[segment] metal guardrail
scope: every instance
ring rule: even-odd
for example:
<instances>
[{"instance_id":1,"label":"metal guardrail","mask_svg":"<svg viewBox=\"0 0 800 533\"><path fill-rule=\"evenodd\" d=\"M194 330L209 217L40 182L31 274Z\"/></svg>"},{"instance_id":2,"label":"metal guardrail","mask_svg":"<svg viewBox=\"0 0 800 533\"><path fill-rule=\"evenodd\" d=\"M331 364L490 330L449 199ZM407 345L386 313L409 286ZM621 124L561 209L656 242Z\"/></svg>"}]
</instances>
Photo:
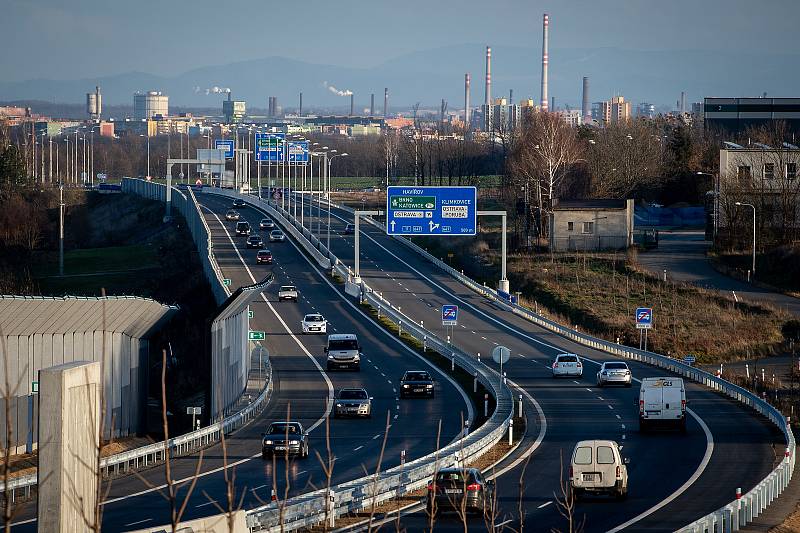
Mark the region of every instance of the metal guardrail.
<instances>
[{"instance_id":1,"label":"metal guardrail","mask_svg":"<svg viewBox=\"0 0 800 533\"><path fill-rule=\"evenodd\" d=\"M289 531L318 524L331 514L335 517L365 509L426 486L437 469L465 464L481 456L503 437L513 416L513 395L498 373L486 365L479 363L476 356L462 351L416 323L362 281L359 288L365 301L378 311L379 315L398 325L402 331L416 339L427 349L432 349L449 358L484 385L496 399L496 407L491 417L477 430L428 455L385 471L340 484L330 489L334 499L332 507L328 502L328 489L322 489L293 498L282 505L278 502L248 511L245 519L250 531ZM243 199L263 209L276 219L322 267L330 268L351 284L351 271L315 237L286 211L263 200L227 191L213 190L215 194Z\"/></svg>"},{"instance_id":2,"label":"metal guardrail","mask_svg":"<svg viewBox=\"0 0 800 533\"><path fill-rule=\"evenodd\" d=\"M524 307L501 298L495 291L469 278L407 239L397 236L395 239L465 285L509 311L553 332L582 345L661 368L692 380L748 406L767 418L783 432L786 443L784 458L773 470L752 489L739 498L678 530L681 533L697 532L736 531L760 515L772 501L780 495L790 482L795 464L796 442L787 420L776 408L745 389L707 372L662 355L620 345L591 336L563 326L531 311ZM377 228L386 229L381 223L368 218ZM342 206L338 206L349 211L353 210Z\"/></svg>"}]
</instances>

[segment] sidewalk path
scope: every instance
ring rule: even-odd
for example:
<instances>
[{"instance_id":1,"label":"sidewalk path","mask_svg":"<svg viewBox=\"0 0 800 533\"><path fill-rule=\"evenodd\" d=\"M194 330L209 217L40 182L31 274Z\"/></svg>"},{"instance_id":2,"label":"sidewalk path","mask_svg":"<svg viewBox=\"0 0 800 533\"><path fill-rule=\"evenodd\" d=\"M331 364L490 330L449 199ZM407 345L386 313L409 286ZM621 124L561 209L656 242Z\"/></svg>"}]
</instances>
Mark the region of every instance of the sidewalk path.
<instances>
[{"instance_id":1,"label":"sidewalk path","mask_svg":"<svg viewBox=\"0 0 800 533\"><path fill-rule=\"evenodd\" d=\"M792 314L800 316L800 299L753 286L747 283L733 279L714 270L706 256L711 243L706 240L702 231L689 231L675 232L661 231L659 235L658 249L639 252L638 262L644 269L660 277L666 268L668 279L686 282L702 287L729 293L734 290L738 298L756 302L764 302L783 309Z\"/></svg>"}]
</instances>

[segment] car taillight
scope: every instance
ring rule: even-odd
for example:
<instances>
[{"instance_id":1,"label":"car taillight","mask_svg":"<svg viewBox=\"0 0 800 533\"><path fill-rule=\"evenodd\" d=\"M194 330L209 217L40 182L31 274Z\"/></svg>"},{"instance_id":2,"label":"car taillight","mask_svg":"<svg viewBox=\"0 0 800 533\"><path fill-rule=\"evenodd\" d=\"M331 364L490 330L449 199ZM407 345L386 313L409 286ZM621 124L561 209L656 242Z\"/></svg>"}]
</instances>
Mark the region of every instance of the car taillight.
<instances>
[{"instance_id":1,"label":"car taillight","mask_svg":"<svg viewBox=\"0 0 800 533\"><path fill-rule=\"evenodd\" d=\"M582 367L582 363L580 362L578 362L577 365L577 367Z\"/></svg>"},{"instance_id":2,"label":"car taillight","mask_svg":"<svg viewBox=\"0 0 800 533\"><path fill-rule=\"evenodd\" d=\"M681 407L682 411L685 411L686 409L686 401L684 398L681 402Z\"/></svg>"},{"instance_id":3,"label":"car taillight","mask_svg":"<svg viewBox=\"0 0 800 533\"><path fill-rule=\"evenodd\" d=\"M552 366L553 369L556 369L558 367L558 363L556 362L554 362Z\"/></svg>"},{"instance_id":4,"label":"car taillight","mask_svg":"<svg viewBox=\"0 0 800 533\"><path fill-rule=\"evenodd\" d=\"M616 469L616 477L619 478L621 477L620 472L620 466L617 466Z\"/></svg>"},{"instance_id":5,"label":"car taillight","mask_svg":"<svg viewBox=\"0 0 800 533\"><path fill-rule=\"evenodd\" d=\"M640 413L643 413L644 411L644 400L640 400L639 403L639 407Z\"/></svg>"},{"instance_id":6,"label":"car taillight","mask_svg":"<svg viewBox=\"0 0 800 533\"><path fill-rule=\"evenodd\" d=\"M433 483L429 483L427 486L427 490L430 492L436 491L435 490L435 486Z\"/></svg>"},{"instance_id":7,"label":"car taillight","mask_svg":"<svg viewBox=\"0 0 800 533\"><path fill-rule=\"evenodd\" d=\"M467 485L466 490L472 492L478 491L481 489L481 485L477 483L474 483Z\"/></svg>"}]
</instances>

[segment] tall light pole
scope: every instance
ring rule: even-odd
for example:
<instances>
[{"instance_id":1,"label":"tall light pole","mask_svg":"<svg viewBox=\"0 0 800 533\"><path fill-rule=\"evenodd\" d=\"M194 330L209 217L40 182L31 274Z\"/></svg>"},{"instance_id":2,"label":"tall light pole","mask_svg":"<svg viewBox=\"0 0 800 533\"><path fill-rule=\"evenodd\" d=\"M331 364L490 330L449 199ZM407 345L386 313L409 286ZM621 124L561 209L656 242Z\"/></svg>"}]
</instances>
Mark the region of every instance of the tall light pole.
<instances>
[{"instance_id":1,"label":"tall light pole","mask_svg":"<svg viewBox=\"0 0 800 533\"><path fill-rule=\"evenodd\" d=\"M753 232L752 255L752 272L754 276L756 269L756 209L754 205L749 203L739 202L735 202L735 206L747 206L752 208L753 214Z\"/></svg>"},{"instance_id":2,"label":"tall light pole","mask_svg":"<svg viewBox=\"0 0 800 533\"><path fill-rule=\"evenodd\" d=\"M327 227L327 247L330 252L330 238L331 216L331 174L330 170L333 159L337 157L344 157L348 156L348 153L343 153L341 154L336 154L327 159L327 173L326 171L327 179L327 191L328 214ZM331 150L331 152L335 152L337 150Z\"/></svg>"},{"instance_id":3,"label":"tall light pole","mask_svg":"<svg viewBox=\"0 0 800 533\"><path fill-rule=\"evenodd\" d=\"M146 135L140 135L140 137L146 137L147 145L147 169L146 178L147 180L150 176L150 141L149 130Z\"/></svg>"},{"instance_id":4,"label":"tall light pole","mask_svg":"<svg viewBox=\"0 0 800 533\"><path fill-rule=\"evenodd\" d=\"M69 148L69 137L68 133L65 137L65 175L68 182L70 180L70 176L69 155L70 155Z\"/></svg>"},{"instance_id":5,"label":"tall light pole","mask_svg":"<svg viewBox=\"0 0 800 533\"><path fill-rule=\"evenodd\" d=\"M60 192L59 213L59 275L64 276L64 209L63 192L64 186L63 182L60 182L59 187Z\"/></svg>"},{"instance_id":6,"label":"tall light pole","mask_svg":"<svg viewBox=\"0 0 800 533\"><path fill-rule=\"evenodd\" d=\"M719 178L717 174L707 173L708 172L697 171L696 175L704 175L712 177L714 190L713 191L713 215L712 213L713 220L712 233L714 240L716 240L719 224L718 220L719 218L719 198L720 190Z\"/></svg>"}]
</instances>

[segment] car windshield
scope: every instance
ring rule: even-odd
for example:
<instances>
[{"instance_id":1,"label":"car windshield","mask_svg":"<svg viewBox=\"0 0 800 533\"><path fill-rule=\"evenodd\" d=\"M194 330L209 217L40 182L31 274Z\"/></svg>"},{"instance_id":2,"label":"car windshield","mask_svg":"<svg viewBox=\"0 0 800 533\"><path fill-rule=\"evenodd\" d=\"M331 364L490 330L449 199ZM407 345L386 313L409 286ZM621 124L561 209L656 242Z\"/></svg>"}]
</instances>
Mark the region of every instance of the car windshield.
<instances>
[{"instance_id":1,"label":"car windshield","mask_svg":"<svg viewBox=\"0 0 800 533\"><path fill-rule=\"evenodd\" d=\"M366 391L362 390L342 390L340 393L340 399L348 400L355 399L367 399L368 397Z\"/></svg>"},{"instance_id":2,"label":"car windshield","mask_svg":"<svg viewBox=\"0 0 800 533\"><path fill-rule=\"evenodd\" d=\"M422 381L430 380L430 375L426 372L418 371L420 372L407 372L405 376L405 380Z\"/></svg>"},{"instance_id":3,"label":"car windshield","mask_svg":"<svg viewBox=\"0 0 800 533\"><path fill-rule=\"evenodd\" d=\"M270 425L269 433L274 435L278 434L286 434L288 430L288 434L292 435L300 433L299 428L296 424L278 423L274 423Z\"/></svg>"},{"instance_id":4,"label":"car windshield","mask_svg":"<svg viewBox=\"0 0 800 533\"><path fill-rule=\"evenodd\" d=\"M324 318L320 315L306 315L305 319L307 323L308 322L321 322Z\"/></svg>"},{"instance_id":5,"label":"car windshield","mask_svg":"<svg viewBox=\"0 0 800 533\"><path fill-rule=\"evenodd\" d=\"M561 355L559 356L558 357L558 362L577 362L578 360L577 356L573 355Z\"/></svg>"},{"instance_id":6,"label":"car windshield","mask_svg":"<svg viewBox=\"0 0 800 533\"><path fill-rule=\"evenodd\" d=\"M250 239L249 240L254 242L256 241L260 241L261 239L261 237L259 236L252 236L248 238Z\"/></svg>"},{"instance_id":7,"label":"car windshield","mask_svg":"<svg viewBox=\"0 0 800 533\"><path fill-rule=\"evenodd\" d=\"M358 344L356 340L352 339L336 339L329 341L328 349L332 351L341 350L358 350Z\"/></svg>"},{"instance_id":8,"label":"car windshield","mask_svg":"<svg viewBox=\"0 0 800 533\"><path fill-rule=\"evenodd\" d=\"M267 223L271 221L268 219L263 219L262 218L261 223Z\"/></svg>"},{"instance_id":9,"label":"car windshield","mask_svg":"<svg viewBox=\"0 0 800 533\"><path fill-rule=\"evenodd\" d=\"M627 369L627 367L626 363L616 362L618 363L606 363L605 366L606 369Z\"/></svg>"},{"instance_id":10,"label":"car windshield","mask_svg":"<svg viewBox=\"0 0 800 533\"><path fill-rule=\"evenodd\" d=\"M267 256L271 255L271 252L263 250L262 250L258 252L258 256Z\"/></svg>"},{"instance_id":11,"label":"car windshield","mask_svg":"<svg viewBox=\"0 0 800 533\"><path fill-rule=\"evenodd\" d=\"M293 286L283 286L279 289L282 291L294 291L297 289Z\"/></svg>"},{"instance_id":12,"label":"car windshield","mask_svg":"<svg viewBox=\"0 0 800 533\"><path fill-rule=\"evenodd\" d=\"M275 230L270 233L273 235L278 236L282 234L283 233L279 230Z\"/></svg>"},{"instance_id":13,"label":"car windshield","mask_svg":"<svg viewBox=\"0 0 800 533\"><path fill-rule=\"evenodd\" d=\"M464 482L473 483L476 481L474 476L471 472L457 471L446 471L444 472L439 472L436 477L436 481L442 482L446 481L455 482Z\"/></svg>"},{"instance_id":14,"label":"car windshield","mask_svg":"<svg viewBox=\"0 0 800 533\"><path fill-rule=\"evenodd\" d=\"M591 447L578 447L575 451L573 463L579 465L586 465L591 464L592 460L592 451Z\"/></svg>"}]
</instances>

